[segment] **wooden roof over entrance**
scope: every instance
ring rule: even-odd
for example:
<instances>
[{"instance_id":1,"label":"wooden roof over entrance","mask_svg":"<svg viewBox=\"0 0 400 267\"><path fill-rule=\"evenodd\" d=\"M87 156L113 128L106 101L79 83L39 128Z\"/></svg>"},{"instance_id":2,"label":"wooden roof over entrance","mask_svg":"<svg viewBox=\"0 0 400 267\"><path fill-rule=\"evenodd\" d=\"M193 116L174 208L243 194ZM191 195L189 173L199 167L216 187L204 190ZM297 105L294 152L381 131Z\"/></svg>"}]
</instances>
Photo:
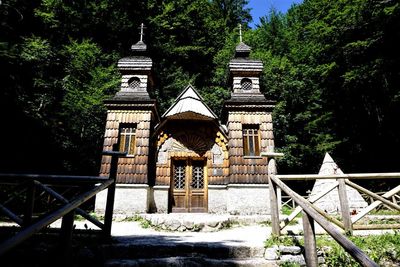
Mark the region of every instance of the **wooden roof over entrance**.
<instances>
[{"instance_id":1,"label":"wooden roof over entrance","mask_svg":"<svg viewBox=\"0 0 400 267\"><path fill-rule=\"evenodd\" d=\"M185 89L177 98L172 106L164 113L162 117L168 119L174 119L197 120L215 120L218 118L215 114L204 102L202 98L194 88L189 84Z\"/></svg>"}]
</instances>

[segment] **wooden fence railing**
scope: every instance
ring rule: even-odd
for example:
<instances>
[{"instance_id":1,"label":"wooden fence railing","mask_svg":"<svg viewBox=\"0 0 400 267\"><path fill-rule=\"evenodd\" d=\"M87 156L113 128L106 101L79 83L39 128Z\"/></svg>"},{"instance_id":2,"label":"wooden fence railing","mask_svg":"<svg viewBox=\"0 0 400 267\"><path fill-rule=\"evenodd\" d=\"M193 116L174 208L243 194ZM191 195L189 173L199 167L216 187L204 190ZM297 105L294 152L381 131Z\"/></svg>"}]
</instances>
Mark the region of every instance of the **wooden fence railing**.
<instances>
[{"instance_id":1,"label":"wooden fence railing","mask_svg":"<svg viewBox=\"0 0 400 267\"><path fill-rule=\"evenodd\" d=\"M368 179L400 179L400 173L380 173L358 174L330 175L316 175L312 174L302 175L277 175L275 159L271 158L268 166L269 172L268 177L270 185L270 199L272 223L272 230L273 234L279 236L282 229L288 225L300 212L303 212L303 222L304 238L307 266L318 266L316 248L314 220L330 235L356 260L363 266L379 266L344 235L340 229L343 229L347 234L351 234L353 230L370 229L391 229L400 228L400 224L366 225L358 225L355 223L374 209L381 205L386 205L395 210L400 211L400 206L387 199L400 192L400 184L393 189L385 193L381 196L349 180ZM298 194L282 181L299 180L314 180L316 179L334 179L336 181L323 190L324 191L308 199L306 199ZM341 221L329 215L315 205L313 203L336 188L338 188L341 211ZM349 207L346 189L347 185L375 199L375 201L355 215L351 215ZM294 200L298 206L293 211L284 221L280 222L279 215L279 206L277 194L279 188Z\"/></svg>"},{"instance_id":2,"label":"wooden fence railing","mask_svg":"<svg viewBox=\"0 0 400 267\"><path fill-rule=\"evenodd\" d=\"M10 185L21 190L26 193L24 203L25 207L22 215L13 211L8 207L18 194L18 192L0 204L0 212L21 227L20 230L13 236L5 240L0 240L0 256L43 229L60 218L62 218L60 233L62 250L66 257L69 252L71 243L75 213L80 215L98 227L107 238L111 233L113 210L115 191L115 183L118 165L118 158L127 154L115 151L106 151L102 154L111 156L110 177L86 176L51 175L29 174L0 174L0 185ZM103 223L79 207L98 193L104 189L108 189L106 207ZM41 194L47 194L61 203L57 208L37 218L33 218L36 197L39 195L39 190ZM91 188L84 190L80 190L80 194L70 199L68 199L54 189L55 185L58 188L72 187L85 188Z\"/></svg>"}]
</instances>

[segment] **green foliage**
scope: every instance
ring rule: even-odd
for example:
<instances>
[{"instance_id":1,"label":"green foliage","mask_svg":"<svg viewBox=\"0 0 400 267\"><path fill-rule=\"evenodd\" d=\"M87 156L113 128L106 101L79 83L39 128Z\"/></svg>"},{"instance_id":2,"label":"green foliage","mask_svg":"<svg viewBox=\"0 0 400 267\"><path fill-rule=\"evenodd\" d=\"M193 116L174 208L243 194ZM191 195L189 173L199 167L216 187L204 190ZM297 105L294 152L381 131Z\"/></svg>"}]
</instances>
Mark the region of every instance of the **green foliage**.
<instances>
[{"instance_id":1,"label":"green foliage","mask_svg":"<svg viewBox=\"0 0 400 267\"><path fill-rule=\"evenodd\" d=\"M353 236L349 238L374 261L383 266L395 266L400 263L397 256L400 252L400 235L397 231L395 234L370 235L371 236L359 237ZM329 266L360 266L357 262L345 252L345 250L332 239L327 237L317 237L317 247L330 247L325 256L325 263Z\"/></svg>"},{"instance_id":2,"label":"green foliage","mask_svg":"<svg viewBox=\"0 0 400 267\"><path fill-rule=\"evenodd\" d=\"M104 1L12 0L0 3L0 61L2 88L0 95L0 112L14 115L5 117L3 124L13 131L12 140L5 145L4 150L16 152L4 160L1 169L15 171L49 171L97 174L100 155L105 112L102 101L118 89L120 79L114 65L118 59L129 54L128 48L138 40L138 26L142 21L147 26L145 40L154 63L155 87L151 94L158 100L162 113L189 83L196 87L209 106L218 114L224 100L229 97L230 88L226 85L228 63L238 42L237 25L242 22L244 29L244 41L252 47L251 57L261 59L265 65L261 80L261 91L270 99L277 100L274 116L276 145L286 156L279 160L280 172L316 172L324 152L331 152L342 167L349 172L392 171L399 167L396 151L400 149L400 133L397 126L400 109L400 49L400 5L394 1L357 0L353 1L308 0L299 5L295 5L285 14L272 10L261 19L256 29L250 30L247 25L251 18L246 0L194 0ZM2 131L1 140L9 140L10 132ZM25 135L27 127L32 134Z\"/></svg>"},{"instance_id":3,"label":"green foliage","mask_svg":"<svg viewBox=\"0 0 400 267\"><path fill-rule=\"evenodd\" d=\"M289 246L296 246L301 245L304 241L301 239L296 238L298 237L292 236L277 236L271 235L271 237L264 242L264 247L269 248L267 247L271 247L275 245L280 246L278 245Z\"/></svg>"},{"instance_id":4,"label":"green foliage","mask_svg":"<svg viewBox=\"0 0 400 267\"><path fill-rule=\"evenodd\" d=\"M0 60L2 84L3 89L0 93L1 112L15 112L4 123L16 133L5 149L15 151L15 156L9 156L0 169L15 171L40 171L75 172L81 174L97 174L105 120L105 111L103 100L115 93L119 86L119 76L115 67L118 58L129 55L128 48L139 39L137 26L143 22L147 26L145 40L154 63L156 89L150 93L158 99L162 111L167 108L178 94L190 83L197 87L212 108L218 111L227 91L220 83L209 86L213 79L214 57L224 44L226 37L239 22L246 23L250 20L249 10L244 7L247 1L241 0L223 1L189 0L169 1L152 0L148 1L79 1L71 2L50 0L34 1L11 1L0 4L0 12L5 15L0 18ZM10 139L7 131L0 137ZM26 137L27 128L31 129L32 134Z\"/></svg>"}]
</instances>

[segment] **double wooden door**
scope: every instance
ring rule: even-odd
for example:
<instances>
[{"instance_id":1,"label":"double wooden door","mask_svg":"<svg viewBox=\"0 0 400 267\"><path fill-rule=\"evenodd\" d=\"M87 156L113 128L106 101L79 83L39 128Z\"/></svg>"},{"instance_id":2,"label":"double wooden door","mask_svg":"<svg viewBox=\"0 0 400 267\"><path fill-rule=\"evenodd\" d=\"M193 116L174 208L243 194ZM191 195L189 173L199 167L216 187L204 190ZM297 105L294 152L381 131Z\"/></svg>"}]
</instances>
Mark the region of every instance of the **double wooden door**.
<instances>
[{"instance_id":1,"label":"double wooden door","mask_svg":"<svg viewBox=\"0 0 400 267\"><path fill-rule=\"evenodd\" d=\"M207 188L205 170L205 160L184 159L186 160L174 160L173 162L171 180L170 202L171 212L207 212Z\"/></svg>"}]
</instances>

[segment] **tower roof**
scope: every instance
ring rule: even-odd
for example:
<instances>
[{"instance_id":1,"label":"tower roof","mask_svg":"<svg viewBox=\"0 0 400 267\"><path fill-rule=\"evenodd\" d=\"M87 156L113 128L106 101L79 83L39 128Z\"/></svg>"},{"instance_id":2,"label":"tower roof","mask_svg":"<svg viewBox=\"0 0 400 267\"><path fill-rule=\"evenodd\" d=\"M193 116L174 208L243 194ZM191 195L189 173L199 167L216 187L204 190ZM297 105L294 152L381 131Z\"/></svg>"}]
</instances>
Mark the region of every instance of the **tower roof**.
<instances>
[{"instance_id":1,"label":"tower roof","mask_svg":"<svg viewBox=\"0 0 400 267\"><path fill-rule=\"evenodd\" d=\"M245 43L241 41L236 47L235 50L235 56L236 58L241 57L245 57L245 58L249 57L251 51L251 47L246 44Z\"/></svg>"},{"instance_id":2,"label":"tower roof","mask_svg":"<svg viewBox=\"0 0 400 267\"><path fill-rule=\"evenodd\" d=\"M203 99L195 89L192 85L188 85L185 89L176 99L173 105L164 113L162 117L170 119L184 119L207 120L213 120L218 118L211 109L205 104Z\"/></svg>"}]
</instances>

